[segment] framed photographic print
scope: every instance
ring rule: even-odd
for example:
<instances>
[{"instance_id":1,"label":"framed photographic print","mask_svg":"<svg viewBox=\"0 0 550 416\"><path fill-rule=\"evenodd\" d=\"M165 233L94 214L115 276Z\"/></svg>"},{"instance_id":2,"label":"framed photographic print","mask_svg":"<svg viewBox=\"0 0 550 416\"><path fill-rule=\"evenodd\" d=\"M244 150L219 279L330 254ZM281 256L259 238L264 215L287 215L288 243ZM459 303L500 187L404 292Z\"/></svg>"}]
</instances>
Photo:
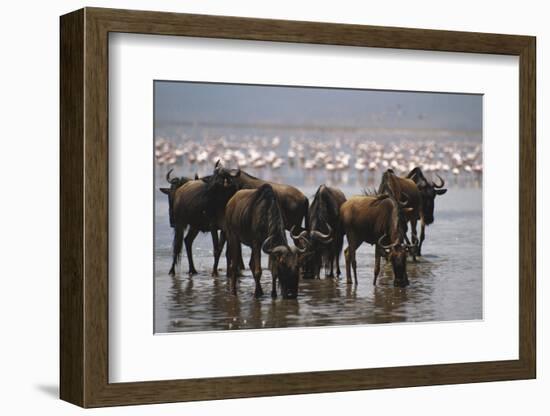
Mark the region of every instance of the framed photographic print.
<instances>
[{"instance_id":1,"label":"framed photographic print","mask_svg":"<svg viewBox=\"0 0 550 416\"><path fill-rule=\"evenodd\" d=\"M522 379L536 377L535 37L90 8L61 16L61 306L61 398L84 407L91 407Z\"/></svg>"}]
</instances>

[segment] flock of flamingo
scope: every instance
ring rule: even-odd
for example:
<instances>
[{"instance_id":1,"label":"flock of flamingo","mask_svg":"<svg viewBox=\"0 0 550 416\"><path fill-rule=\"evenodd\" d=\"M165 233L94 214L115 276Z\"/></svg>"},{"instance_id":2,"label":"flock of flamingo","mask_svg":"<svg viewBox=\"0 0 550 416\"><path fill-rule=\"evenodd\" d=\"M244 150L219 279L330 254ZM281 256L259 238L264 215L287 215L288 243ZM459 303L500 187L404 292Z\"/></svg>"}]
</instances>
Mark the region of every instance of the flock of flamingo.
<instances>
[{"instance_id":1,"label":"flock of flamingo","mask_svg":"<svg viewBox=\"0 0 550 416\"><path fill-rule=\"evenodd\" d=\"M324 172L336 182L345 182L352 171L360 179L392 168L400 175L404 175L417 165L425 172L437 173L446 177L454 177L457 182L460 176L479 184L483 170L481 142L467 139L453 140L448 138L440 140L402 140L398 142L382 142L371 139L349 138L337 138L327 139L307 137L291 137L286 144L279 136L222 136L193 139L187 137L176 140L158 136L155 140L155 157L158 165L169 166L183 164L200 173L220 159L227 166L238 167L256 172L264 170L276 171L284 167L303 169L305 174Z\"/></svg>"}]
</instances>

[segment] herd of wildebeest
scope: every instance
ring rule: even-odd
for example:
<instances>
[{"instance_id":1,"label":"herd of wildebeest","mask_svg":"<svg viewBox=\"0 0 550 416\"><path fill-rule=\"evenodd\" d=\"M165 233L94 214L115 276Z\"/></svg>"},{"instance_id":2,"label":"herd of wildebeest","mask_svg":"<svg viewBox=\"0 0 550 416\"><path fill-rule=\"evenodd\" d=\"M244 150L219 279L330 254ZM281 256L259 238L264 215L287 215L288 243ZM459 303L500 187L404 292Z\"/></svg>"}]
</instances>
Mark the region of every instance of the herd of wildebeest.
<instances>
[{"instance_id":1,"label":"herd of wildebeest","mask_svg":"<svg viewBox=\"0 0 550 416\"><path fill-rule=\"evenodd\" d=\"M219 260L226 241L227 276L231 293L236 296L238 279L244 269L241 244L251 247L250 269L255 280L254 296L259 297L263 295L261 284L261 251L269 256L269 267L272 277L272 297L277 297L277 285L283 298L297 297L300 279L319 278L322 268L326 277L340 277L339 261L345 235L349 244L344 251L347 283L357 282L356 251L363 241L375 246L374 286L379 275L381 258L391 263L394 276L394 286L404 287L409 284L407 273L407 258L421 256L426 226L434 221L434 198L446 192L444 180L438 176L439 184L427 179L417 166L404 177L397 176L391 168L384 172L379 188L348 199L338 188L320 185L312 202L296 187L262 180L239 169L227 169L218 160L212 174L203 178L171 177L171 169L165 176L170 186L159 190L168 196L170 226L174 229L172 266L169 272L173 276L185 242L190 274L196 274L192 252L192 244L199 232L211 232L214 255L213 275L217 276ZM289 245L285 230L289 230L294 245ZM420 238L417 237L417 221L421 224ZM411 239L407 235L409 223L411 230Z\"/></svg>"}]
</instances>

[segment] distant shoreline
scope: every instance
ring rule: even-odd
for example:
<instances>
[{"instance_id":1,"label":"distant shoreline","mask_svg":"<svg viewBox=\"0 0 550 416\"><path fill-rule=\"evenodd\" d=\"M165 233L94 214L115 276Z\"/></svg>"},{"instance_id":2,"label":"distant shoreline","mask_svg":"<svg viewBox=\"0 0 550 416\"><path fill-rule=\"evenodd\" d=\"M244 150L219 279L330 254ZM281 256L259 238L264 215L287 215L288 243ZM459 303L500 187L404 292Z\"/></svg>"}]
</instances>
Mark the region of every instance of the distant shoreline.
<instances>
[{"instance_id":1,"label":"distant shoreline","mask_svg":"<svg viewBox=\"0 0 550 416\"><path fill-rule=\"evenodd\" d=\"M228 122L187 121L177 121L167 120L165 121L155 121L155 128L186 126L194 128L225 128L248 129L279 130L298 130L313 131L334 132L338 131L349 132L406 132L425 133L447 135L459 135L473 137L482 137L482 131L478 130L459 130L436 128L427 128L413 127L409 128L401 127L395 127L391 128L385 127L354 126L338 125L326 126L328 125L304 124L262 123Z\"/></svg>"}]
</instances>

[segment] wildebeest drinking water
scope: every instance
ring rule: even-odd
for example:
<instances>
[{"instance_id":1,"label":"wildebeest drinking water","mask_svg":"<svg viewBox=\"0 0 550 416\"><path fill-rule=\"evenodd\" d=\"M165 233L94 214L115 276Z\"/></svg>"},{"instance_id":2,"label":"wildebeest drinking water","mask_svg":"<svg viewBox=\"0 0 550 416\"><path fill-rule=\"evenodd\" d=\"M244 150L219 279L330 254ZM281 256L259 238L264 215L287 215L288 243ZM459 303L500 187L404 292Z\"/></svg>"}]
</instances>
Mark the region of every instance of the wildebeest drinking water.
<instances>
[{"instance_id":1,"label":"wildebeest drinking water","mask_svg":"<svg viewBox=\"0 0 550 416\"><path fill-rule=\"evenodd\" d=\"M334 277L334 266L336 266L337 276L340 276L339 260L343 244L343 232L340 221L339 213L340 207L346 200L344 194L338 189L324 185L321 185L316 192L314 199L309 208L308 217L309 229L304 230L297 234L292 230L291 235L296 244L301 237L307 237L311 243L311 256L304 260L303 269L303 278L319 278L321 267L325 267L325 275L329 277Z\"/></svg>"},{"instance_id":2,"label":"wildebeest drinking water","mask_svg":"<svg viewBox=\"0 0 550 416\"><path fill-rule=\"evenodd\" d=\"M348 240L348 246L345 251L346 273L347 282L351 284L351 268L353 268L354 280L357 285L356 256L356 250L364 241L375 246L375 264L373 285L375 285L380 269L380 258L385 255L391 263L394 274L394 286L406 287L409 283L406 268L407 254L409 247L405 242L404 238L406 222L406 213L411 212L412 208L406 208L392 196L387 194L373 196L354 196L347 200L340 208L341 221Z\"/></svg>"},{"instance_id":3,"label":"wildebeest drinking water","mask_svg":"<svg viewBox=\"0 0 550 416\"><path fill-rule=\"evenodd\" d=\"M262 272L261 265L261 250L270 255L270 265L272 277L272 298L277 296L276 286L278 279L282 298L295 298L298 293L298 285L300 256L305 253L306 248L289 247L286 237L282 213L279 205L279 201L271 184L263 184L257 189L246 189L238 191L228 202L225 211L225 221L224 228L228 244L227 251L229 276L231 280L231 292L236 295L237 275L237 265L239 257L241 243L250 247L252 252L249 265L255 281L255 288L254 295L259 298L263 293L260 281Z\"/></svg>"},{"instance_id":4,"label":"wildebeest drinking water","mask_svg":"<svg viewBox=\"0 0 550 416\"><path fill-rule=\"evenodd\" d=\"M404 226L405 232L404 236L405 240L408 244L412 243L410 252L415 262L418 251L417 222L422 216L422 197L415 183L411 179L398 177L392 169L387 169L382 176L380 185L377 192L380 196L385 193L391 195L394 199L403 203L409 208L405 214L406 220ZM410 242L406 234L407 228L407 223L411 223L411 239Z\"/></svg>"}]
</instances>

